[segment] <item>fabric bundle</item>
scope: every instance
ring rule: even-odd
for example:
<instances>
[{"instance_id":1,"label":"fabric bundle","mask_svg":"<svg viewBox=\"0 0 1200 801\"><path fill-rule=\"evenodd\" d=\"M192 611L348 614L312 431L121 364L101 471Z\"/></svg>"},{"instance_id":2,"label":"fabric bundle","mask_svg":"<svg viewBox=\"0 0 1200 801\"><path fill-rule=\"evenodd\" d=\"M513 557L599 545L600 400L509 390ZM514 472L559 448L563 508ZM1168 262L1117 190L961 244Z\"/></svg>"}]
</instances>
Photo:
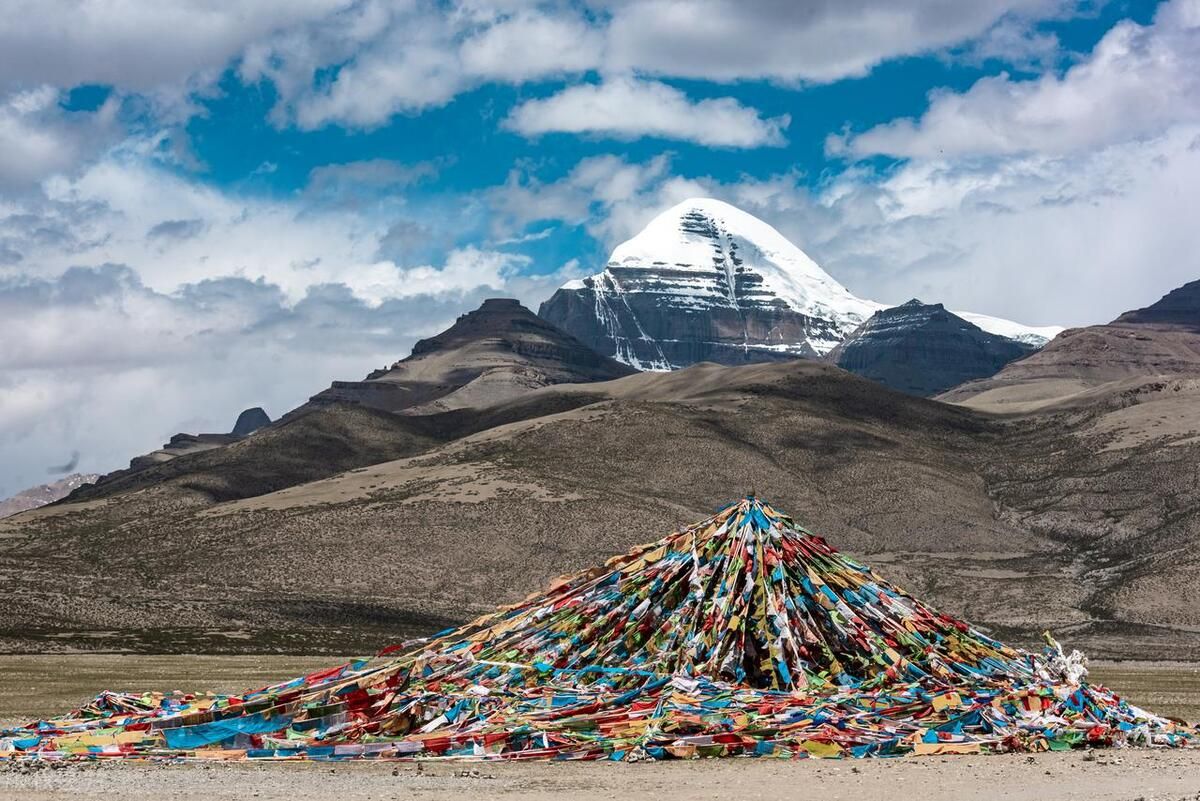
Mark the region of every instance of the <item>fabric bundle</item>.
<instances>
[{"instance_id":1,"label":"fabric bundle","mask_svg":"<svg viewBox=\"0 0 1200 801\"><path fill-rule=\"evenodd\" d=\"M379 655L237 696L104 693L71 715L0 733L0 759L64 759L106 757L181 759L404 759L445 757L487 759L656 759L710 756L853 757L1063 749L1088 745L1182 746L1196 743L1196 731L1128 704L1105 688L1087 683L1078 661L1053 647L1041 656L1017 651L920 602L754 497L722 508L714 517L596 567L556 580L548 590L432 638L384 649Z\"/></svg>"}]
</instances>

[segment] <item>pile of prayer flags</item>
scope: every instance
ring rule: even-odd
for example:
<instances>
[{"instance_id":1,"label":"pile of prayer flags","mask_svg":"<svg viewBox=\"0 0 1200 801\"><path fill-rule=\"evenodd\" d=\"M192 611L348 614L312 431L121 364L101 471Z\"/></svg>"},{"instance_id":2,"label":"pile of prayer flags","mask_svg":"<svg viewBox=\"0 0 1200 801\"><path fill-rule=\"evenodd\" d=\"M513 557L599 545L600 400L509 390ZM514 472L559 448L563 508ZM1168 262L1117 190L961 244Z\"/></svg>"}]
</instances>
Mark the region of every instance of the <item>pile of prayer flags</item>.
<instances>
[{"instance_id":1,"label":"pile of prayer flags","mask_svg":"<svg viewBox=\"0 0 1200 801\"><path fill-rule=\"evenodd\" d=\"M0 759L76 759L99 758L315 760L444 758L636 760L740 755L783 758L852 757L1051 750L1108 745L1185 746L1199 740L1196 730L1132 706L1107 689L1087 683L1077 655L1065 656L1054 642L1043 655L1015 650L912 597L757 498L745 498L704 521L589 570L559 578L545 591L437 636L384 649L379 655L236 696L104 693L71 715L0 732Z\"/></svg>"}]
</instances>

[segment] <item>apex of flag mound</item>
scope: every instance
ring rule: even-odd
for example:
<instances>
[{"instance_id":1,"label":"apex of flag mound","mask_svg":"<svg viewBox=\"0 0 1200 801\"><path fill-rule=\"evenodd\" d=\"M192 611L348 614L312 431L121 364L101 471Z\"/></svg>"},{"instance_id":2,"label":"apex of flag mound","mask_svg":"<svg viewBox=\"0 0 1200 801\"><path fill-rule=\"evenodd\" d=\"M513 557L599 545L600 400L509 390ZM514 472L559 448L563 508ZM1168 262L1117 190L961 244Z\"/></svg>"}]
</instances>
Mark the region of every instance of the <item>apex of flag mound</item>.
<instances>
[{"instance_id":1,"label":"apex of flag mound","mask_svg":"<svg viewBox=\"0 0 1200 801\"><path fill-rule=\"evenodd\" d=\"M871 684L933 676L949 681L999 673L1028 676L1020 654L916 600L756 498L729 505L712 518L587 571L558 579L549 590L475 622L451 636L468 640L473 657L555 669L645 669L778 690Z\"/></svg>"},{"instance_id":2,"label":"apex of flag mound","mask_svg":"<svg viewBox=\"0 0 1200 801\"><path fill-rule=\"evenodd\" d=\"M179 759L230 758L273 759L405 758L417 757L627 759L730 755L853 756L1061 749L1082 745L1186 745L1196 743L1196 731L1128 704L1106 689L1086 683L1079 658L1051 649L1041 657L1009 648L950 616L939 613L844 555L759 499L748 498L723 508L713 517L597 567L556 580L548 590L436 637L386 649L377 656L237 696L103 694L70 716L0 733L0 758L62 759L101 756Z\"/></svg>"}]
</instances>

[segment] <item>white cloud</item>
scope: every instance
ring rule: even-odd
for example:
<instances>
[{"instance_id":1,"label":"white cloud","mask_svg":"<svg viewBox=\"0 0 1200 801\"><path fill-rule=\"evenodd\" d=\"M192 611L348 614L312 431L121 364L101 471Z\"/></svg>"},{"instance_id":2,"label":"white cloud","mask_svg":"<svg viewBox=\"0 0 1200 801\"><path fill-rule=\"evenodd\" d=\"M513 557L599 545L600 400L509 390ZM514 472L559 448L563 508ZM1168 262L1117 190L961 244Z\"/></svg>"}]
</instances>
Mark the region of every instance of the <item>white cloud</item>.
<instances>
[{"instance_id":1,"label":"white cloud","mask_svg":"<svg viewBox=\"0 0 1200 801\"><path fill-rule=\"evenodd\" d=\"M749 3L738 0L638 0L614 5L606 64L613 69L633 69L654 74L728 81L752 78L821 82L862 75L887 59L942 49L984 34L991 26L1009 14L1051 15L1073 5L1053 0L910 0L901 4L884 0L771 0Z\"/></svg>"},{"instance_id":2,"label":"white cloud","mask_svg":"<svg viewBox=\"0 0 1200 801\"><path fill-rule=\"evenodd\" d=\"M463 42L460 49L462 63L466 71L486 79L516 82L558 74L583 72L597 67L600 63L603 45L602 32L580 19L568 16L560 17L524 11L503 19Z\"/></svg>"},{"instance_id":3,"label":"white cloud","mask_svg":"<svg viewBox=\"0 0 1200 801\"><path fill-rule=\"evenodd\" d=\"M0 20L0 91L48 85L66 88L85 83L108 84L149 99L158 117L176 123L197 112L191 93L212 91L222 72L233 65L245 82L270 81L278 98L273 121L313 129L332 124L364 129L380 126L397 113L415 113L447 103L458 94L489 82L520 83L593 71L725 80L830 81L863 74L886 59L950 48L988 34L994 25L1058 14L1077 5L1075 0L914 0L899 6L885 0L768 0L751 4L729 0L594 0L586 4L516 0L271 0L231 6L196 0L131 4L118 0L19 0Z\"/></svg>"},{"instance_id":4,"label":"white cloud","mask_svg":"<svg viewBox=\"0 0 1200 801\"><path fill-rule=\"evenodd\" d=\"M447 328L456 317L488 297L503 294L535 304L574 273L568 268L542 278L514 276L500 288L484 286L462 293L417 295L369 306L338 286L312 288L300 302L290 305L276 287L232 279L196 284L167 295L147 289L122 267L80 272L59 280L0 282L0 453L0 497L45 481L47 468L65 460L73 450L80 452L80 471L106 471L127 465L128 458L157 448L175 432L228 432L240 410L261 404L274 417L298 405L336 379L356 379L407 354L415 340ZM85 297L72 292L71 282L89 282Z\"/></svg>"},{"instance_id":5,"label":"white cloud","mask_svg":"<svg viewBox=\"0 0 1200 801\"><path fill-rule=\"evenodd\" d=\"M286 305L279 290L263 284L221 282L195 285L168 296L143 287L126 267L79 271L57 280L0 283L0 401L0 485L10 491L45 481L47 467L74 451L81 453L80 470L105 471L124 466L131 456L153 450L175 432L227 432L240 409L262 404L274 417L295 406L336 378L356 378L405 354L416 337L433 332L461 313L459 297L450 302L433 296L391 302L372 308L343 292L315 289L298 304ZM85 296L74 293L71 283L89 283Z\"/></svg>"},{"instance_id":6,"label":"white cloud","mask_svg":"<svg viewBox=\"0 0 1200 801\"><path fill-rule=\"evenodd\" d=\"M333 123L367 128L379 125L396 113L414 113L444 104L458 94L486 82L518 83L594 71L730 81L748 79L823 82L864 75L886 59L946 49L986 35L993 26L1059 14L1074 7L1072 0L918 0L901 6L882 0L742 3L731 0L655 0L597 2L585 18L570 4L473 2L444 6L413 1L396 7L365 2L317 23L294 27L250 46L242 66L243 77L272 79L280 93L277 121L295 120L304 129ZM627 138L640 134L634 123L623 119L592 120L587 107L616 108L655 118L650 133L735 146L748 142L775 144L781 141L779 120L764 120L731 100L712 101L704 110L734 124L731 134L701 130L695 123L695 104L659 84L618 82L577 88L546 106L528 106L557 116L549 130L578 130ZM328 65L339 66L331 80L317 78ZM529 131L540 129L531 116Z\"/></svg>"},{"instance_id":7,"label":"white cloud","mask_svg":"<svg viewBox=\"0 0 1200 801\"><path fill-rule=\"evenodd\" d=\"M971 41L960 56L968 63L978 65L989 60L996 60L1026 70L1050 68L1062 52L1060 40L1054 33L1039 31L1032 19L1009 16L1004 18L981 36Z\"/></svg>"},{"instance_id":8,"label":"white cloud","mask_svg":"<svg viewBox=\"0 0 1200 801\"><path fill-rule=\"evenodd\" d=\"M79 469L104 471L122 466L131 456L153 449L176 431L225 431L241 408L262 404L275 416L295 406L336 378L356 378L406 355L415 339L435 333L488 296L507 295L535 304L549 294L571 268L546 276L522 274L530 262L523 255L465 247L451 250L438 265L356 260L355 254L375 251L386 227L356 226L354 216L296 205L249 203L221 195L183 193L166 178L162 186L127 165L107 165L69 188L69 196L17 213L0 209L0 237L13 237L34 248L18 265L0 269L0 452L0 487L9 492L43 481L46 469L76 449L82 454ZM186 225L188 236L145 238L148 219L190 223L192 210L206 214L204 226ZM82 190L93 182L111 184L115 191L102 201ZM146 192L145 205L106 206ZM132 265L106 263L105 255L120 253ZM320 253L320 261L297 262L292 257ZM112 232L93 239L91 226ZM70 238L55 227L78 228Z\"/></svg>"},{"instance_id":9,"label":"white cloud","mask_svg":"<svg viewBox=\"0 0 1200 801\"><path fill-rule=\"evenodd\" d=\"M409 20L405 26L394 28L385 39L366 48L340 69L328 88L306 89L295 101L295 120L302 129L315 129L334 121L352 127L371 128L382 124L398 112L411 113L442 105L469 86L454 49L453 34L442 19L420 17Z\"/></svg>"},{"instance_id":10,"label":"white cloud","mask_svg":"<svg viewBox=\"0 0 1200 801\"><path fill-rule=\"evenodd\" d=\"M396 113L415 113L445 104L461 92L491 81L514 83L581 72L597 66L603 45L601 31L572 14L547 14L530 8L508 9L499 3L443 5L428 2L386 3L364 1L317 23L289 28L248 47L239 71L245 80L269 79L281 95L274 119L280 124L293 121L305 130L335 124L367 129L383 124ZM338 65L330 79L317 78L329 65Z\"/></svg>"},{"instance_id":11,"label":"white cloud","mask_svg":"<svg viewBox=\"0 0 1200 801\"><path fill-rule=\"evenodd\" d=\"M1005 75L983 78L963 94L943 91L933 95L928 110L918 119L899 119L850 137L831 137L829 150L861 157L877 154L924 159L1032 153L1068 154L1141 137L1157 135L1172 124L1200 122L1200 1L1175 0L1161 7L1152 25L1142 26L1127 20L1111 28L1088 57L1060 76L1050 73L1036 80L1016 81Z\"/></svg>"},{"instance_id":12,"label":"white cloud","mask_svg":"<svg viewBox=\"0 0 1200 801\"><path fill-rule=\"evenodd\" d=\"M158 167L123 148L74 177L61 176L46 182L46 198L15 203L6 211L0 203L0 248L11 251L20 270L46 277L60 275L74 265L125 264L133 266L146 286L162 294L215 277L232 276L279 286L289 302L299 302L314 285L335 284L347 287L359 300L372 304L429 292L469 291L481 286L503 287L499 276L522 257L446 245L444 263L398 263L380 256L380 248L405 200L400 193L378 191L416 180L428 172L420 165L354 163L320 168L306 191L291 199L241 197L195 182Z\"/></svg>"},{"instance_id":13,"label":"white cloud","mask_svg":"<svg viewBox=\"0 0 1200 801\"><path fill-rule=\"evenodd\" d=\"M492 251L483 251L473 247L451 251L442 267L420 266L400 271L401 281L409 290L409 294L442 294L484 287L501 291L505 286L507 277L514 274L517 269L530 263L530 258L521 255Z\"/></svg>"},{"instance_id":14,"label":"white cloud","mask_svg":"<svg viewBox=\"0 0 1200 801\"><path fill-rule=\"evenodd\" d=\"M783 132L791 122L788 115L765 119L756 111L729 97L692 101L683 91L659 82L639 80L629 77L608 77L602 83L571 86L547 98L527 101L512 110L504 125L526 136L536 136L553 132L596 135L628 140L646 136L689 141L708 146L745 148L786 144Z\"/></svg>"},{"instance_id":15,"label":"white cloud","mask_svg":"<svg viewBox=\"0 0 1200 801\"><path fill-rule=\"evenodd\" d=\"M1200 198L1200 126L1181 126L1158 136L1070 156L1027 156L986 163L920 162L907 165L878 183L872 175L850 175L827 189L805 215L792 217L790 229L814 238L812 250L832 272L860 291L876 291L883 300L901 301L914 295L1032 323L1077 325L1106 322L1127 309L1145 305L1198 274L1193 254L1200 248L1200 234L1186 220Z\"/></svg>"},{"instance_id":16,"label":"white cloud","mask_svg":"<svg viewBox=\"0 0 1200 801\"><path fill-rule=\"evenodd\" d=\"M86 83L108 84L139 91L150 91L171 84L187 84L203 74L222 70L247 45L279 29L322 18L350 4L351 0L263 0L242 4L213 3L202 0L158 0L148 3L132 3L121 0L9 0L0 19L0 85L19 87L44 84L68 87Z\"/></svg>"},{"instance_id":17,"label":"white cloud","mask_svg":"<svg viewBox=\"0 0 1200 801\"><path fill-rule=\"evenodd\" d=\"M153 161L157 140L128 140L80 171L57 174L20 194L0 194L0 452L0 486L9 491L43 481L46 468L78 449L83 470L109 470L158 445L177 430L226 431L241 407L263 404L275 415L295 406L336 378L355 378L407 354L414 339L437 332L487 296L508 295L536 305L559 283L560 275L530 276L527 256L445 241L416 258L420 249L398 227L439 240L448 226L467 237L473 224L469 198L427 198L415 209L397 190L432 173L433 165L380 162L328 165L313 172L308 188L285 198L243 196L198 183ZM48 100L31 94L13 101L20 113L42 113Z\"/></svg>"},{"instance_id":18,"label":"white cloud","mask_svg":"<svg viewBox=\"0 0 1200 801\"><path fill-rule=\"evenodd\" d=\"M67 113L60 108L60 91L48 85L34 89L15 93L0 99L0 190L28 188L50 175L74 168L78 162L95 155L115 143L118 132L115 123L118 101L110 99L94 112Z\"/></svg>"},{"instance_id":19,"label":"white cloud","mask_svg":"<svg viewBox=\"0 0 1200 801\"><path fill-rule=\"evenodd\" d=\"M512 170L503 185L485 191L485 201L493 213L493 232L498 236L508 236L534 222L542 220L561 220L573 225L588 225L590 231L603 239L608 239L599 227L606 226L619 209L630 206L650 186L656 186L666 178L670 163L668 155L660 156L641 164L632 163L618 156L604 155L582 159L560 180L546 183L520 170Z\"/></svg>"}]
</instances>

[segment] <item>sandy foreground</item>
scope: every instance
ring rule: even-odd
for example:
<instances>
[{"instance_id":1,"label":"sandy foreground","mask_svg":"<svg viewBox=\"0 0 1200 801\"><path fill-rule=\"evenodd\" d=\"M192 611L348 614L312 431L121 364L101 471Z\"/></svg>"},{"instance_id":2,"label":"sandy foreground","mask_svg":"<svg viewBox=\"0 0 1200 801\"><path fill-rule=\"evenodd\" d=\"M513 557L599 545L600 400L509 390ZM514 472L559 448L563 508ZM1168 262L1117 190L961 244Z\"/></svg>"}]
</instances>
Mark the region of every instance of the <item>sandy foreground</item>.
<instances>
[{"instance_id":1,"label":"sandy foreground","mask_svg":"<svg viewBox=\"0 0 1200 801\"><path fill-rule=\"evenodd\" d=\"M864 760L776 760L732 759L658 763L426 763L420 768L410 763L144 765L125 763L38 769L0 766L0 800L43 801L88 798L208 800L223 799L354 801L361 799L518 799L532 801L635 798L639 801L701 799L789 799L918 801L1055 801L1063 799L1195 801L1200 798L1200 752L1126 749L1110 751Z\"/></svg>"}]
</instances>

